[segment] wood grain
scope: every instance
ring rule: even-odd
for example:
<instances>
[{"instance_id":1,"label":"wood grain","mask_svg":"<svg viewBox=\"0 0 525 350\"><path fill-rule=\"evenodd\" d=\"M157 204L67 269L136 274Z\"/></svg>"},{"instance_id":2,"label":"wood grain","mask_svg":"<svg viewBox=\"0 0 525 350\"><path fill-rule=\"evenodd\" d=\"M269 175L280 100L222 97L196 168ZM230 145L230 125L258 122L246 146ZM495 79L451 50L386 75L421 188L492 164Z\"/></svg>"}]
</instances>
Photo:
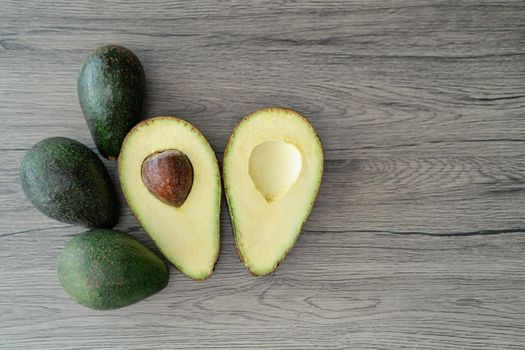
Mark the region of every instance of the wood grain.
<instances>
[{"instance_id":1,"label":"wood grain","mask_svg":"<svg viewBox=\"0 0 525 350\"><path fill-rule=\"evenodd\" d=\"M524 349L525 334L525 3L521 1L294 1L111 1L4 1L0 2L0 118L0 349L186 349L191 348L256 349ZM202 283L192 282L173 269L169 286L159 294L130 307L110 312L97 312L80 307L68 298L56 279L56 259L65 243L83 229L50 220L35 210L24 197L18 183L18 165L29 148L43 138L55 135L73 137L94 149L77 100L76 79L81 62L91 49L106 43L119 43L132 49L142 59L147 75L147 102L144 116L174 115L187 119L201 129L221 158L230 131L243 115L263 106L292 107L310 117L325 146L325 174L318 201L295 248L274 274L265 278L251 278L236 256L230 223L223 203L221 256L214 277ZM156 249L125 206L118 226ZM115 163L106 162L117 185Z\"/></svg>"}]
</instances>

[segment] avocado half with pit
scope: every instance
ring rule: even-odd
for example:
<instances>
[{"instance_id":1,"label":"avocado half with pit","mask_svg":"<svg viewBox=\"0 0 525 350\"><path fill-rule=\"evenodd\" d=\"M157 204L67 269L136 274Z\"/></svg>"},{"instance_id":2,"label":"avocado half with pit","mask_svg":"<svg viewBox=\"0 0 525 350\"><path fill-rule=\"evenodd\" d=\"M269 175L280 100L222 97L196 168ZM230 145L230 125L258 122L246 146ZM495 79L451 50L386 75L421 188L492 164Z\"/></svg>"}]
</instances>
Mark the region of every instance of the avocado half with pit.
<instances>
[{"instance_id":1,"label":"avocado half with pit","mask_svg":"<svg viewBox=\"0 0 525 350\"><path fill-rule=\"evenodd\" d=\"M221 191L220 172L214 151L203 135L190 123L174 117L154 117L136 125L125 138L118 161L119 176L124 195L135 216L166 258L179 270L192 279L201 280L211 276L218 257L220 241L219 222Z\"/></svg>"},{"instance_id":2,"label":"avocado half with pit","mask_svg":"<svg viewBox=\"0 0 525 350\"><path fill-rule=\"evenodd\" d=\"M253 275L265 275L273 272L295 243L300 233L302 226L309 216L320 186L323 170L323 152L321 142L314 129L305 117L290 109L269 108L259 110L245 117L232 132L224 155L223 166L223 179L238 252L241 259Z\"/></svg>"}]
</instances>

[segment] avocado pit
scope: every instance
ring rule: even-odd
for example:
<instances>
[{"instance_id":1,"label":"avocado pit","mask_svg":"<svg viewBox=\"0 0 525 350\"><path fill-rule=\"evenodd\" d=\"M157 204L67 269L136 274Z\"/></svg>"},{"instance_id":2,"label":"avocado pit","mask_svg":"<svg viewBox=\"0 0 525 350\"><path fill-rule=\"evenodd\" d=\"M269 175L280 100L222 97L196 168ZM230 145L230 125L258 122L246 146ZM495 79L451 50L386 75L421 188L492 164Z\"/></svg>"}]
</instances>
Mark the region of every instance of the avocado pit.
<instances>
[{"instance_id":1,"label":"avocado pit","mask_svg":"<svg viewBox=\"0 0 525 350\"><path fill-rule=\"evenodd\" d=\"M188 157L182 152L176 149L169 149L162 151L156 152L148 156L142 163L141 174L143 183L154 196L165 203L180 208L185 201L191 190L193 182L193 167Z\"/></svg>"}]
</instances>

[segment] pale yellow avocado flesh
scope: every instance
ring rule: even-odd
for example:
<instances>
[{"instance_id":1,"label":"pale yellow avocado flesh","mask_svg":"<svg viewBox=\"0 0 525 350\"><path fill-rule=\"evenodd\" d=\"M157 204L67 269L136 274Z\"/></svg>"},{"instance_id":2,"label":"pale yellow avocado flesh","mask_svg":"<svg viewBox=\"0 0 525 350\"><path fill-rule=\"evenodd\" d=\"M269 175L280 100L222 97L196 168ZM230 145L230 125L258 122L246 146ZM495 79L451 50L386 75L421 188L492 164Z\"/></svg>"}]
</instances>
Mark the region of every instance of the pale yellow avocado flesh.
<instances>
[{"instance_id":1,"label":"pale yellow avocado flesh","mask_svg":"<svg viewBox=\"0 0 525 350\"><path fill-rule=\"evenodd\" d=\"M292 144L279 140L275 141L273 140L262 143L256 146L252 151L249 158L249 174L256 187L269 203L279 198L288 191L288 190L295 182L300 173L302 165L302 159L300 151Z\"/></svg>"},{"instance_id":2,"label":"pale yellow avocado flesh","mask_svg":"<svg viewBox=\"0 0 525 350\"><path fill-rule=\"evenodd\" d=\"M313 127L304 117L292 110L276 108L258 110L244 118L232 133L225 152L223 164L224 183L238 251L247 268L255 275L264 275L273 271L293 246L300 232L302 226L308 217L316 197L321 181L323 169L323 153L320 141Z\"/></svg>"},{"instance_id":3,"label":"pale yellow avocado flesh","mask_svg":"<svg viewBox=\"0 0 525 350\"><path fill-rule=\"evenodd\" d=\"M220 241L219 222L221 191L220 174L215 153L203 135L189 123L174 117L156 117L147 120L134 127L125 139L119 158L119 175L122 188L128 204L145 230L155 242L164 256L179 270L192 279L205 279L211 275L218 257ZM193 168L193 184L187 198L179 208L165 203L154 196L143 183L141 175L142 162L151 154L168 149L175 149L184 153L190 161Z\"/></svg>"}]
</instances>

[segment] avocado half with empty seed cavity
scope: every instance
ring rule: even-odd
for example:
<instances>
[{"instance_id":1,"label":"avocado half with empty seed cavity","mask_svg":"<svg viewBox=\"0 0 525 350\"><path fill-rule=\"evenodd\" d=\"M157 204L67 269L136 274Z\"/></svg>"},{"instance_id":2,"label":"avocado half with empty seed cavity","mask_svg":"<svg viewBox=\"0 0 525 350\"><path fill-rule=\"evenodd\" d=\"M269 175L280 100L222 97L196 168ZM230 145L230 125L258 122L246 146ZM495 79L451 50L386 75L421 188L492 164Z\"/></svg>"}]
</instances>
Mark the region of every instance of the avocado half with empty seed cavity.
<instances>
[{"instance_id":1,"label":"avocado half with empty seed cavity","mask_svg":"<svg viewBox=\"0 0 525 350\"><path fill-rule=\"evenodd\" d=\"M271 273L284 258L295 243L300 233L302 226L309 216L320 186L323 170L323 152L321 143L314 129L305 117L290 109L268 108L259 110L245 117L232 132L224 154L223 167L223 180L238 252L241 259L253 275L265 275Z\"/></svg>"},{"instance_id":2,"label":"avocado half with empty seed cavity","mask_svg":"<svg viewBox=\"0 0 525 350\"><path fill-rule=\"evenodd\" d=\"M124 195L130 207L145 230L155 242L163 254L176 268L192 279L201 280L211 276L218 257L220 237L219 230L221 187L219 167L214 151L203 135L190 123L174 117L155 117L137 124L125 138L118 161L119 175Z\"/></svg>"}]
</instances>

